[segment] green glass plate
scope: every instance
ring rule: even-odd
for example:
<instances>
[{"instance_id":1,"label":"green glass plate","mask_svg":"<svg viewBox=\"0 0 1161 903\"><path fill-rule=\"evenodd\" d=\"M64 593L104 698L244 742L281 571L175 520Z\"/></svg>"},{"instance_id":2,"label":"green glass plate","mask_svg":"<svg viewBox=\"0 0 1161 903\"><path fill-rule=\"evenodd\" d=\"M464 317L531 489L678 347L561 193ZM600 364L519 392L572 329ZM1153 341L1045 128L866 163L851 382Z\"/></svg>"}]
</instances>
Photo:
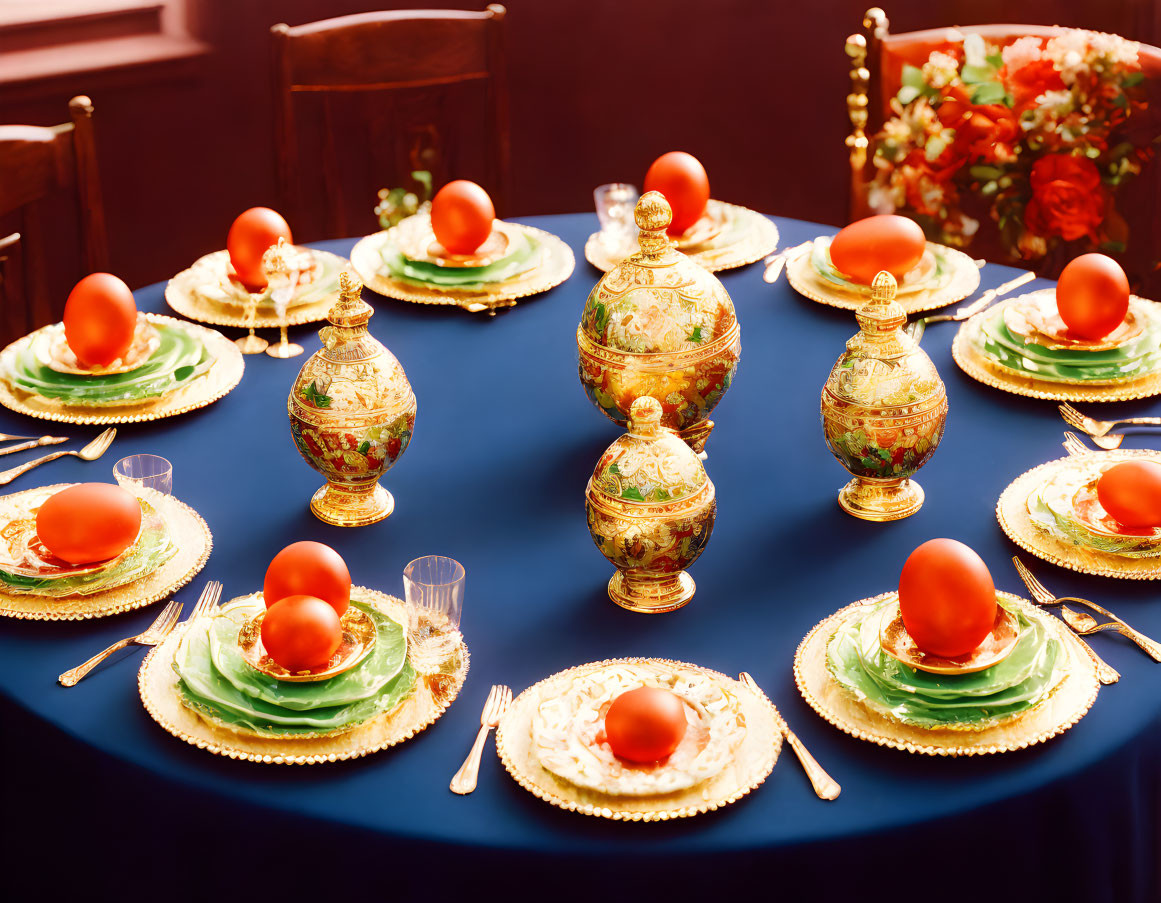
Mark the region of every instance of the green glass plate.
<instances>
[{"instance_id":1,"label":"green glass plate","mask_svg":"<svg viewBox=\"0 0 1161 903\"><path fill-rule=\"evenodd\" d=\"M820 236L811 243L810 258L812 267L819 276L836 285L852 291L869 294L870 286L850 280L834 266L829 253L832 237L828 236ZM905 281L898 286L900 295L921 290L927 292L937 291L948 285L954 273L941 246L928 242L926 248L932 252L934 263L934 270L928 277L919 282L911 282Z\"/></svg>"},{"instance_id":2,"label":"green glass plate","mask_svg":"<svg viewBox=\"0 0 1161 903\"><path fill-rule=\"evenodd\" d=\"M481 291L489 286L509 280L533 268L537 263L540 241L522 231L511 233L512 248L507 254L490 264L479 267L442 267L436 264L407 258L397 246L389 243L383 246L381 254L386 272L394 279L411 284L464 291Z\"/></svg>"}]
</instances>

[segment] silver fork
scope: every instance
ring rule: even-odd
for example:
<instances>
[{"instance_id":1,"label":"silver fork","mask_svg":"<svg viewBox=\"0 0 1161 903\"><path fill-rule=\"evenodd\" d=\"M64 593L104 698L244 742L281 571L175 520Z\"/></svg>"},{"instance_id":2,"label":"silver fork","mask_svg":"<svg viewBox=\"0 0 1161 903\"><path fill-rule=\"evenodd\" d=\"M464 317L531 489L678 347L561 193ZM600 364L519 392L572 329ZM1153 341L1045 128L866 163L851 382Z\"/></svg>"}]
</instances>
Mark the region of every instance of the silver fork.
<instances>
[{"instance_id":1,"label":"silver fork","mask_svg":"<svg viewBox=\"0 0 1161 903\"><path fill-rule=\"evenodd\" d=\"M819 764L791 730L781 714L748 672L743 671L739 675L739 680L753 692L759 696L768 700L774 710L781 733L796 755L808 777L817 796L825 800L834 800L840 795L841 787Z\"/></svg>"},{"instance_id":2,"label":"silver fork","mask_svg":"<svg viewBox=\"0 0 1161 903\"><path fill-rule=\"evenodd\" d=\"M990 306L996 299L1020 287L1036 278L1035 273L1024 271L1021 275L985 292L974 302L958 309L952 314L943 314L927 316L913 321L906 327L906 332L918 343L921 339L928 324L939 322L958 322L966 320Z\"/></svg>"},{"instance_id":3,"label":"silver fork","mask_svg":"<svg viewBox=\"0 0 1161 903\"><path fill-rule=\"evenodd\" d=\"M1099 421L1082 414L1068 403L1059 406L1060 415L1070 426L1089 435L1098 446L1106 450L1110 450L1120 447L1124 438L1124 434L1111 434L1110 432L1117 424L1161 426L1161 417L1138 417L1107 421Z\"/></svg>"},{"instance_id":4,"label":"silver fork","mask_svg":"<svg viewBox=\"0 0 1161 903\"><path fill-rule=\"evenodd\" d=\"M1031 573L1018 557L1013 556L1012 560L1020 577L1029 591L1034 602L1043 607L1049 607L1060 602ZM1100 683L1107 685L1115 683L1120 680L1120 674L1110 666L1092 649L1090 645L1078 636L1077 638L1095 664Z\"/></svg>"},{"instance_id":5,"label":"silver fork","mask_svg":"<svg viewBox=\"0 0 1161 903\"><path fill-rule=\"evenodd\" d=\"M1013 558L1019 572L1035 601L1042 606L1062 605L1066 602L1085 606L1110 619L1110 624L1100 625L1087 614L1072 612L1073 620L1087 619L1093 623L1079 631L1071 619L1067 617L1062 618L1077 632L1092 632L1105 629L1113 629L1129 639L1156 661L1161 662L1161 645L1138 631L1122 619L1101 606L1089 600L1073 596L1056 597L1017 559Z\"/></svg>"},{"instance_id":6,"label":"silver fork","mask_svg":"<svg viewBox=\"0 0 1161 903\"><path fill-rule=\"evenodd\" d=\"M468 756L449 784L451 791L461 795L471 794L476 788L478 775L483 749L489 731L497 726L512 702L512 691L507 685L493 685L487 698L481 717L481 726Z\"/></svg>"},{"instance_id":7,"label":"silver fork","mask_svg":"<svg viewBox=\"0 0 1161 903\"><path fill-rule=\"evenodd\" d=\"M780 276L789 258L798 252L811 246L812 241L807 241L800 244L768 256L764 260L765 269L763 275L763 280L769 284L775 283Z\"/></svg>"},{"instance_id":8,"label":"silver fork","mask_svg":"<svg viewBox=\"0 0 1161 903\"><path fill-rule=\"evenodd\" d=\"M80 665L61 674L58 679L61 684L67 687L74 686L99 664L115 652L132 644L154 646L162 642L170 633L176 624L183 605L175 601L170 601L150 626L141 634L125 638L113 644Z\"/></svg>"},{"instance_id":9,"label":"silver fork","mask_svg":"<svg viewBox=\"0 0 1161 903\"><path fill-rule=\"evenodd\" d=\"M202 592L190 615L187 619L187 623L193 622L199 618L216 612L223 588L223 584L218 581L209 581L203 588Z\"/></svg>"},{"instance_id":10,"label":"silver fork","mask_svg":"<svg viewBox=\"0 0 1161 903\"><path fill-rule=\"evenodd\" d=\"M42 464L67 456L77 456L83 460L90 461L96 460L108 449L116 435L116 428L111 427L105 430L79 450L58 451L0 473L0 485L6 485L24 473Z\"/></svg>"},{"instance_id":11,"label":"silver fork","mask_svg":"<svg viewBox=\"0 0 1161 903\"><path fill-rule=\"evenodd\" d=\"M1070 456L1077 457L1095 454L1095 451L1087 446L1072 432L1066 431L1064 434L1065 437L1062 444Z\"/></svg>"},{"instance_id":12,"label":"silver fork","mask_svg":"<svg viewBox=\"0 0 1161 903\"><path fill-rule=\"evenodd\" d=\"M5 455L19 452L30 449L47 445L55 445L68 441L68 437L55 437L46 435L8 447L0 449L0 455Z\"/></svg>"}]
</instances>

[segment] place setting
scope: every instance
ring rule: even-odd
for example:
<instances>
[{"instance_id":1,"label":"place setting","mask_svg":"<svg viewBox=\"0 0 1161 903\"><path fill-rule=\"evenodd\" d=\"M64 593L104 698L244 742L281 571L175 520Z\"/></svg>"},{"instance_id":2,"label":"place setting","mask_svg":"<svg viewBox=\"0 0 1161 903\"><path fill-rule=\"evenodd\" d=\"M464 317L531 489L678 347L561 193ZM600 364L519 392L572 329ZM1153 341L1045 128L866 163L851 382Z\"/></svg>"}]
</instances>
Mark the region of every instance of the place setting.
<instances>
[{"instance_id":1,"label":"place setting","mask_svg":"<svg viewBox=\"0 0 1161 903\"><path fill-rule=\"evenodd\" d=\"M158 314L139 312L128 285L109 273L93 273L76 284L65 305L63 321L42 328L12 343L0 353L0 405L27 416L73 424L115 424L159 420L210 405L235 388L243 375L243 358L233 343L214 330Z\"/></svg>"},{"instance_id":2,"label":"place setting","mask_svg":"<svg viewBox=\"0 0 1161 903\"><path fill-rule=\"evenodd\" d=\"M260 591L204 605L151 649L138 670L138 691L145 709L162 728L177 738L216 755L263 764L321 764L366 756L411 738L437 720L458 695L468 672L469 655L460 631L465 575L462 564L440 555L412 561L403 571L404 599L353 583L346 562L332 547L307 540L286 547L271 560Z\"/></svg>"},{"instance_id":3,"label":"place setting","mask_svg":"<svg viewBox=\"0 0 1161 903\"><path fill-rule=\"evenodd\" d=\"M113 466L115 483L99 482L48 485L0 497L0 616L33 620L77 620L110 616L153 604L190 582L205 565L212 548L212 535L202 516L172 495L172 467L166 459L143 453L123 458Z\"/></svg>"},{"instance_id":4,"label":"place setting","mask_svg":"<svg viewBox=\"0 0 1161 903\"><path fill-rule=\"evenodd\" d=\"M766 260L765 281L773 283L784 269L789 283L799 294L818 303L854 311L868 299L875 276L882 270L890 272L897 282L899 302L907 315L938 309L968 298L979 287L981 262L958 250L926 240L923 230L916 222L904 216L884 214L856 220L834 236L821 236L773 255Z\"/></svg>"},{"instance_id":5,"label":"place setting","mask_svg":"<svg viewBox=\"0 0 1161 903\"><path fill-rule=\"evenodd\" d=\"M964 373L984 384L1013 394L1048 400L1076 402L1115 401L1152 397L1161 392L1161 315L1155 303L1131 294L1127 277L1118 263L1104 254L1092 253L1079 256L1066 265L1055 287L1010 298L974 316L961 325L953 343L953 356Z\"/></svg>"},{"instance_id":6,"label":"place setting","mask_svg":"<svg viewBox=\"0 0 1161 903\"><path fill-rule=\"evenodd\" d=\"M461 179L444 184L431 201L429 209L421 208L389 228L361 239L351 251L351 264L366 287L383 296L413 303L459 307L469 312L495 314L497 310L513 306L521 299L548 292L571 276L575 263L572 251L560 238L537 228L496 218L493 202L485 190L477 183Z\"/></svg>"},{"instance_id":7,"label":"place setting","mask_svg":"<svg viewBox=\"0 0 1161 903\"><path fill-rule=\"evenodd\" d=\"M206 254L168 281L165 291L166 304L176 312L192 320L213 325L246 328L249 334L235 342L244 355L265 352L272 357L285 358L302 354L302 348L288 341L287 327L323 321L339 290L339 275L351 272L349 262L340 256L318 249L294 244L290 227L277 211L264 207L253 207L240 214L231 225L226 238L226 249ZM279 328L279 341L271 343L256 334L255 329Z\"/></svg>"}]
</instances>

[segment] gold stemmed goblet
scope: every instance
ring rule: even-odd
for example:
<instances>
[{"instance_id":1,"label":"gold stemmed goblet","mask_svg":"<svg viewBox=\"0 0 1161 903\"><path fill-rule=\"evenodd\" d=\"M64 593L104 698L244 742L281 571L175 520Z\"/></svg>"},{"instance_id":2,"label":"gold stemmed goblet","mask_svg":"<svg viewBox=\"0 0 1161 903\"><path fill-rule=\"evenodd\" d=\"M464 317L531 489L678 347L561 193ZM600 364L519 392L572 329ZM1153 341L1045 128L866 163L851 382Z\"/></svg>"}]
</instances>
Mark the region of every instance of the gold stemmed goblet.
<instances>
[{"instance_id":1,"label":"gold stemmed goblet","mask_svg":"<svg viewBox=\"0 0 1161 903\"><path fill-rule=\"evenodd\" d=\"M292 260L285 239L280 237L276 245L267 250L263 257L263 266L267 273L270 296L280 323L280 340L266 348L266 352L269 356L280 359L286 359L304 354L303 346L288 341L288 327L286 321L287 309L300 275L300 268L295 265L298 258L296 254Z\"/></svg>"}]
</instances>

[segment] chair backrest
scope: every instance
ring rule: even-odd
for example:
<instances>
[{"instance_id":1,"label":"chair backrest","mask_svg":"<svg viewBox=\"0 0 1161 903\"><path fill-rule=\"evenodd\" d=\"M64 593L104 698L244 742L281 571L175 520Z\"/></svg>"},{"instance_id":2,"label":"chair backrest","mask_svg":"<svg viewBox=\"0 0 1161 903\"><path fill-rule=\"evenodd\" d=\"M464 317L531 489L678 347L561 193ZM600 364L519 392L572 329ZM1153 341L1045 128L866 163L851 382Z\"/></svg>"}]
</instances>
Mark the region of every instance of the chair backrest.
<instances>
[{"instance_id":1,"label":"chair backrest","mask_svg":"<svg viewBox=\"0 0 1161 903\"><path fill-rule=\"evenodd\" d=\"M508 100L505 70L503 28L506 9L494 3L482 11L432 10L394 10L353 15L292 27L282 24L273 27L276 128L275 138L282 208L293 229L307 229L301 186L299 139L295 116L295 96L315 95L323 104L322 166L327 205L326 230L330 236L348 235L335 133L351 134L351 129L336 120L331 101L336 94L373 93L386 100L367 110L374 116L391 118L390 131L378 128L378 135L393 146L398 179L413 170L430 170L437 184L453 177L451 155L437 149L455 125L436 122L447 114L442 103L433 99L454 86L475 83L485 88L486 186L500 211L506 205L510 170ZM475 148L480 143L465 135L461 144ZM411 147L399 148L400 137L410 137ZM373 194L367 198L368 220L375 200Z\"/></svg>"},{"instance_id":2,"label":"chair backrest","mask_svg":"<svg viewBox=\"0 0 1161 903\"><path fill-rule=\"evenodd\" d=\"M1058 27L1001 24L935 29L892 35L882 9L872 8L863 19L863 33L848 37L846 51L851 60L852 92L848 97L852 219L879 212L899 212L918 220L932 239L967 248L976 257L1033 268L1052 277L1073 257L1095 249L1112 255L1124 266L1136 291L1161 301L1161 221L1154 212L1161 204L1161 166L1155 156L1161 142L1161 49L1102 34Z\"/></svg>"},{"instance_id":3,"label":"chair backrest","mask_svg":"<svg viewBox=\"0 0 1161 903\"><path fill-rule=\"evenodd\" d=\"M93 105L87 96L76 96L69 102L70 122L50 127L0 125L0 218L16 214L20 220L21 283L19 287L24 304L19 304L8 271L5 275L1 329L7 340L57 319L64 302L55 303L50 295L47 262L58 263L45 249L38 203L67 188L75 191L81 246L83 275L108 269L108 246L93 130Z\"/></svg>"}]
</instances>

